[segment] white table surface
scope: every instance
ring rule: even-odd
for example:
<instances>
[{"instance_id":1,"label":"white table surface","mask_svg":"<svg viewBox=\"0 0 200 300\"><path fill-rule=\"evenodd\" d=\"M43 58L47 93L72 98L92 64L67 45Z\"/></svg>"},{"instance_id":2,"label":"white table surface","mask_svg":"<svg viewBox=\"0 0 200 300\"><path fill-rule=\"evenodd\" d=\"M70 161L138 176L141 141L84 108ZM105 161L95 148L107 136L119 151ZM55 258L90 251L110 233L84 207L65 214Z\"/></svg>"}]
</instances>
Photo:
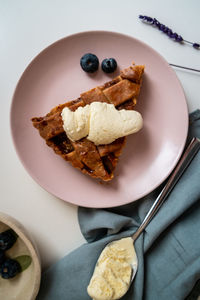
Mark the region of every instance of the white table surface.
<instances>
[{"instance_id":1,"label":"white table surface","mask_svg":"<svg viewBox=\"0 0 200 300\"><path fill-rule=\"evenodd\" d=\"M16 0L0 0L0 99L1 103L0 150L0 210L18 219L32 235L36 242L40 253L43 268L47 267L85 242L79 228L77 216L77 207L54 197L40 187L30 176L23 167L16 153L11 139L9 114L13 91L23 71L34 57L43 49L55 41L70 34L82 31L95 30L111 30L131 35L145 42L158 51L168 62L200 69L200 50L196 50L187 45L182 46L172 41L158 30L144 24L137 18L139 14L155 17L163 23L182 35L187 41L200 42L200 37L199 33L200 23L199 13L200 9L200 0L185 1L177 0L160 1L156 0L143 0L139 1L133 0L103 0L99 1L89 0L55 0ZM184 88L190 112L199 107L200 99L199 92L200 74L176 69L176 73Z\"/></svg>"}]
</instances>

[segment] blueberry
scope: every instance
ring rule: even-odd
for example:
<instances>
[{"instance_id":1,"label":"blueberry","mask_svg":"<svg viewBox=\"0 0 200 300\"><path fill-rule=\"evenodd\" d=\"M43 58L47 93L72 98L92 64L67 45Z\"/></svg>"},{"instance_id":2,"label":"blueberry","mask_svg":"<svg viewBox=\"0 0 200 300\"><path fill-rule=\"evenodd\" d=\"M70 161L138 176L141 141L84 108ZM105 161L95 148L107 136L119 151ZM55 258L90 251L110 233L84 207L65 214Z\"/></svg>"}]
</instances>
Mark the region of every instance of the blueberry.
<instances>
[{"instance_id":1,"label":"blueberry","mask_svg":"<svg viewBox=\"0 0 200 300\"><path fill-rule=\"evenodd\" d=\"M21 270L21 267L17 260L11 259L6 259L2 264L0 270L0 271L2 278L7 279L15 277Z\"/></svg>"},{"instance_id":2,"label":"blueberry","mask_svg":"<svg viewBox=\"0 0 200 300\"><path fill-rule=\"evenodd\" d=\"M17 237L17 236L13 230L10 229L5 231L1 233L0 234L0 250L4 250L3 251L10 249L16 241Z\"/></svg>"},{"instance_id":3,"label":"blueberry","mask_svg":"<svg viewBox=\"0 0 200 300\"><path fill-rule=\"evenodd\" d=\"M117 63L115 59L113 58L107 58L109 59L104 59L102 62L101 66L103 71L106 73L111 73L115 71L117 67Z\"/></svg>"},{"instance_id":4,"label":"blueberry","mask_svg":"<svg viewBox=\"0 0 200 300\"><path fill-rule=\"evenodd\" d=\"M144 16L143 15L139 15L140 20L141 19L144 19Z\"/></svg>"},{"instance_id":5,"label":"blueberry","mask_svg":"<svg viewBox=\"0 0 200 300\"><path fill-rule=\"evenodd\" d=\"M180 42L184 41L183 40L182 36L178 35L176 39L176 41Z\"/></svg>"},{"instance_id":6,"label":"blueberry","mask_svg":"<svg viewBox=\"0 0 200 300\"><path fill-rule=\"evenodd\" d=\"M0 267L1 265L4 261L5 259L5 255L3 250L0 250Z\"/></svg>"},{"instance_id":7,"label":"blueberry","mask_svg":"<svg viewBox=\"0 0 200 300\"><path fill-rule=\"evenodd\" d=\"M99 65L99 61L96 55L89 53L86 54L81 57L80 64L82 68L85 72L92 73L98 70Z\"/></svg>"}]
</instances>

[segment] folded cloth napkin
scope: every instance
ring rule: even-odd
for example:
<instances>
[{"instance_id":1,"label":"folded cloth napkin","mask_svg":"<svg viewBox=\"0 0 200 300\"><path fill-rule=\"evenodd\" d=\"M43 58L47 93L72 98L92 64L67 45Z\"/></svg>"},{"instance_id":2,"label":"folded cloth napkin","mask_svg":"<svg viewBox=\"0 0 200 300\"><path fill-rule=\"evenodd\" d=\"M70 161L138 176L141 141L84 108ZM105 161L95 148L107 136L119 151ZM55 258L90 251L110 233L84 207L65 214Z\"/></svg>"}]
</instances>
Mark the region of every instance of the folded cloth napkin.
<instances>
[{"instance_id":1,"label":"folded cloth napkin","mask_svg":"<svg viewBox=\"0 0 200 300\"><path fill-rule=\"evenodd\" d=\"M157 214L141 235L136 241L135 246L139 262L138 271L129 291L122 299L127 300L153 300L157 299L164 300L181 300L185 299L193 288L200 277L200 151L199 151ZM78 212L80 228L88 243L83 245L53 265L43 273L38 300L87 300L91 299L88 295L86 290L94 269L95 264L102 250L109 241L128 236L134 233L144 218L146 214L162 188L164 184L142 199L124 206L108 209L93 209L80 207ZM200 137L200 109L190 115L190 125L188 139L188 143L193 136Z\"/></svg>"}]
</instances>

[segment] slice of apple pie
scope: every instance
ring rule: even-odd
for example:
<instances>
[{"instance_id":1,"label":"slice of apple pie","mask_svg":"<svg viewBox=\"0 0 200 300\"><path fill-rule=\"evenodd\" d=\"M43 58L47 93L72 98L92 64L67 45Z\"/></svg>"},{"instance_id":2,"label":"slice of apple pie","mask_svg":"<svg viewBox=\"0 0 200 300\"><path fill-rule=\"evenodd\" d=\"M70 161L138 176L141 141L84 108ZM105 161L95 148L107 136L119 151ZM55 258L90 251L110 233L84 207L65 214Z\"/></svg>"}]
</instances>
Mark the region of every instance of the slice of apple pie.
<instances>
[{"instance_id":1,"label":"slice of apple pie","mask_svg":"<svg viewBox=\"0 0 200 300\"><path fill-rule=\"evenodd\" d=\"M113 104L119 110L125 109L128 110L133 110L138 98L142 82L142 77L144 70L144 65L133 65L121 71L119 76L108 82L100 86L94 88L86 92L82 93L78 99L59 105L54 108L44 117L36 117L32 118L33 126L39 130L41 137L45 139L48 146L52 147L56 154L60 155L64 159L84 173L89 175L94 178L98 178L104 181L109 181L114 177L113 172L117 164L120 155L125 144L126 137L122 137L109 144L96 145L91 141L85 137L77 141L70 140L64 130L63 121L61 114L64 108L68 107L71 111L75 111L79 107L83 107L94 102L105 102L109 104Z\"/></svg>"}]
</instances>

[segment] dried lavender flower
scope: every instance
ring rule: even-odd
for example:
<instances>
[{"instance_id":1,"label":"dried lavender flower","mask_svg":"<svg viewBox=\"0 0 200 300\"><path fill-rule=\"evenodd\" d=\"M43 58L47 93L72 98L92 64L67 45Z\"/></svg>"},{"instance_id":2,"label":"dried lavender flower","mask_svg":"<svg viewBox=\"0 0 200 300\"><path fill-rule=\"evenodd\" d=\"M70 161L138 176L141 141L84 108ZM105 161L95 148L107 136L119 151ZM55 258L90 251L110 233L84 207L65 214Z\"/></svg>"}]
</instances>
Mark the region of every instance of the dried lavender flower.
<instances>
[{"instance_id":1,"label":"dried lavender flower","mask_svg":"<svg viewBox=\"0 0 200 300\"><path fill-rule=\"evenodd\" d=\"M200 48L200 44L196 43L193 43L193 47L197 49L199 49Z\"/></svg>"},{"instance_id":2,"label":"dried lavender flower","mask_svg":"<svg viewBox=\"0 0 200 300\"><path fill-rule=\"evenodd\" d=\"M171 29L165 25L161 23L155 18L154 18L147 16L139 15L139 19L140 19L146 23L154 26L155 27L156 27L170 38L177 42L182 43L180 44L186 43L191 45L196 49L200 49L200 44L198 43L193 43L184 39L183 38L183 37L175 32L171 31L173 30Z\"/></svg>"}]
</instances>

